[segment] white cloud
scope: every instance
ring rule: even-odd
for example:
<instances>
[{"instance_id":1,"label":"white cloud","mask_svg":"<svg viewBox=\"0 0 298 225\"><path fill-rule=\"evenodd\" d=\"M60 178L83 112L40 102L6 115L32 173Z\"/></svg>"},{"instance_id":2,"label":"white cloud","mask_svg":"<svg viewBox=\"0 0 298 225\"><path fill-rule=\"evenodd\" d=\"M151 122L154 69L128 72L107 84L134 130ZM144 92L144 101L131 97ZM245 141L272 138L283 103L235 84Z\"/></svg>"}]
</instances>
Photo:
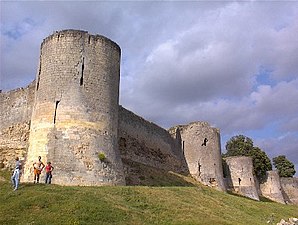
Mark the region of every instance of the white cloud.
<instances>
[{"instance_id":1,"label":"white cloud","mask_svg":"<svg viewBox=\"0 0 298 225\"><path fill-rule=\"evenodd\" d=\"M295 169L297 173L298 171L298 160L297 156L298 136L296 132L296 134L292 133L286 133L276 138L257 139L254 144L260 146L268 155L271 159L280 155L285 155L289 161L290 160L295 166Z\"/></svg>"}]
</instances>

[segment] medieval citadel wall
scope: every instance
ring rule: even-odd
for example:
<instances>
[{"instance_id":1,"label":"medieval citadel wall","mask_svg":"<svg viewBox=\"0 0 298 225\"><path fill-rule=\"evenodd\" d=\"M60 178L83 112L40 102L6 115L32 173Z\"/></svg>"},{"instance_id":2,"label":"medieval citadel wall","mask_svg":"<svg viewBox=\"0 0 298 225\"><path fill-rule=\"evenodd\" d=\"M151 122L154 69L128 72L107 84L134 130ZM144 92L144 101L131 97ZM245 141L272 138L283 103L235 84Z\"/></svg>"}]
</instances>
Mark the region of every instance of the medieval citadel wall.
<instances>
[{"instance_id":1,"label":"medieval citadel wall","mask_svg":"<svg viewBox=\"0 0 298 225\"><path fill-rule=\"evenodd\" d=\"M272 200L280 203L285 204L284 198L282 194L282 190L279 176L278 171L267 171L266 174L266 178L260 185L261 194L265 197L266 197Z\"/></svg>"},{"instance_id":2,"label":"medieval citadel wall","mask_svg":"<svg viewBox=\"0 0 298 225\"><path fill-rule=\"evenodd\" d=\"M119 105L119 137L118 139L120 152L124 167L125 176L128 184L135 185L142 183L143 179L147 179L151 174L149 173L152 169L166 171L171 171L184 174L189 174L187 166L179 144L171 136L166 130L153 123L147 121ZM8 124L7 120L7 132L2 132L1 145L5 151L0 151L0 157L4 163L4 167L14 166L16 156L26 158L28 148L30 127L29 126L30 116L26 117L25 123L19 123L18 117L14 118L9 111L9 106L7 111L11 118ZM25 89L18 89L5 93L0 93L6 96L21 96L23 99L23 94L28 92L27 88L30 88L30 100L27 104L32 114L32 109L34 100L35 82ZM20 99L16 98L9 98L13 101L6 102L6 105L14 105L13 102ZM54 181L59 177L57 167L55 173ZM17 141L19 147L10 147L15 146ZM56 167L56 160L52 160ZM62 151L65 147L61 146ZM30 176L32 180L33 173Z\"/></svg>"},{"instance_id":3,"label":"medieval citadel wall","mask_svg":"<svg viewBox=\"0 0 298 225\"><path fill-rule=\"evenodd\" d=\"M219 130L210 126L207 122L194 122L187 125L181 125L170 129L170 132L176 139L181 141L181 147L185 157L191 175L196 179L206 185L217 188L219 190L225 191L226 190L223 179L223 173L220 143L220 139Z\"/></svg>"},{"instance_id":4,"label":"medieval citadel wall","mask_svg":"<svg viewBox=\"0 0 298 225\"><path fill-rule=\"evenodd\" d=\"M84 31L66 30L55 33L44 40L41 46L40 62L36 82L35 104L32 113L28 153L22 179L27 182L32 180L32 165L40 155L44 161L51 161L55 162L56 177L53 182L58 184L69 185L103 185L124 184L123 168L118 149L118 111L120 64L120 49L118 45L105 37L97 35L91 35ZM98 155L102 151L106 157L105 162L100 161Z\"/></svg>"},{"instance_id":5,"label":"medieval citadel wall","mask_svg":"<svg viewBox=\"0 0 298 225\"><path fill-rule=\"evenodd\" d=\"M298 204L298 178L296 177L289 178L283 177L281 177L280 181L282 189L282 193L284 198L286 202L287 203L294 204Z\"/></svg>"},{"instance_id":6,"label":"medieval citadel wall","mask_svg":"<svg viewBox=\"0 0 298 225\"><path fill-rule=\"evenodd\" d=\"M30 126L30 122L34 100L34 91L35 83L33 82L25 88L20 88L13 90L9 92L0 93L0 148L0 167L6 167L10 168L14 166L16 156L23 160L26 154L28 145L29 132Z\"/></svg>"},{"instance_id":7,"label":"medieval citadel wall","mask_svg":"<svg viewBox=\"0 0 298 225\"><path fill-rule=\"evenodd\" d=\"M259 200L258 192L253 174L253 164L252 159L251 157L241 156L232 156L234 157L229 157L225 158L227 179L226 178L227 184L227 188L236 192L244 196L257 200Z\"/></svg>"},{"instance_id":8,"label":"medieval citadel wall","mask_svg":"<svg viewBox=\"0 0 298 225\"><path fill-rule=\"evenodd\" d=\"M0 131L14 124L21 124L30 121L31 117L34 100L34 92L35 82L33 82L24 88L19 88L8 92L4 92L0 93L0 111L1 109L0 118Z\"/></svg>"},{"instance_id":9,"label":"medieval citadel wall","mask_svg":"<svg viewBox=\"0 0 298 225\"><path fill-rule=\"evenodd\" d=\"M191 173L193 177L205 184L224 191L219 131L205 122L197 122L186 125L173 127L168 131L138 116L126 109L118 105L119 90L120 50L118 45L107 38L97 35L91 35L84 31L66 30L53 34L44 40L41 47L40 63L37 75L37 81L27 87L0 94L0 166L8 167L14 165L14 157L18 156L27 159L23 181L33 181L32 163L37 160L37 156L41 155L44 162L53 161L55 168L53 183L72 185L82 185L125 184L124 175L128 185L136 185L151 174L147 172L154 169L166 172L170 171L187 174ZM258 199L252 172L252 161L246 157L227 158L229 188L251 198ZM281 178L281 184L283 195L287 202L297 204L298 178ZM277 177L273 174L262 191L273 197L276 202L280 200L278 181ZM102 161L97 157L101 151L106 155L106 160Z\"/></svg>"},{"instance_id":10,"label":"medieval citadel wall","mask_svg":"<svg viewBox=\"0 0 298 225\"><path fill-rule=\"evenodd\" d=\"M120 106L119 109L119 147L122 159L125 169L125 173L128 184L140 184L140 179L147 179L151 175L145 172L150 168L154 168L165 171L171 171L184 174L189 174L188 169L181 150L176 142L166 130L160 127L155 124L145 120L128 110ZM146 169L139 169L144 168Z\"/></svg>"}]
</instances>

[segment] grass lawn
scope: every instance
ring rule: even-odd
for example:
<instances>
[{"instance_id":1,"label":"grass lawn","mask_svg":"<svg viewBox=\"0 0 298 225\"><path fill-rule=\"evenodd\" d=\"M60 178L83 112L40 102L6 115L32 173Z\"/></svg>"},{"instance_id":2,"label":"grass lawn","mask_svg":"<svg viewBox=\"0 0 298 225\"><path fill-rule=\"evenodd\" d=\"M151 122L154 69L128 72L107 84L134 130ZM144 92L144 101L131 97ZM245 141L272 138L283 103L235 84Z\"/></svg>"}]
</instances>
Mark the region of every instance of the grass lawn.
<instances>
[{"instance_id":1,"label":"grass lawn","mask_svg":"<svg viewBox=\"0 0 298 225\"><path fill-rule=\"evenodd\" d=\"M0 225L23 224L95 224L146 224L150 225L175 224L180 225L185 224L202 224L206 225L221 224L240 224L251 225L266 224L269 219L275 224L283 218L298 217L298 206L288 205L284 205L268 201L263 201L259 202L242 197L221 192L203 186L199 184L184 187L178 186L159 187L139 186L97 187L67 187L55 185L51 185L37 184L39 185L21 183L19 190L13 192L9 179L9 173L1 171L0 176L5 177L5 181L0 182Z\"/></svg>"}]
</instances>

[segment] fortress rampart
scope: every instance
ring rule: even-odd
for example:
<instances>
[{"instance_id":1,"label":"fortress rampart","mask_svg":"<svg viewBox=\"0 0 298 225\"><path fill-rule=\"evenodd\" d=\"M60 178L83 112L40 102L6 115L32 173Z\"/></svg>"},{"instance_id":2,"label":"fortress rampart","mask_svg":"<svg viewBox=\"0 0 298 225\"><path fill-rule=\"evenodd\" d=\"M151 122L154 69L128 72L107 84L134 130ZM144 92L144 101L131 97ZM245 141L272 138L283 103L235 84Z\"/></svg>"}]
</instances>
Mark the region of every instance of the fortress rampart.
<instances>
[{"instance_id":1,"label":"fortress rampart","mask_svg":"<svg viewBox=\"0 0 298 225\"><path fill-rule=\"evenodd\" d=\"M92 35L84 31L66 30L53 33L42 42L39 66L35 80L28 87L0 93L0 167L13 167L15 157L19 156L24 163L21 180L25 182L33 182L33 163L41 155L43 162L51 161L55 167L53 183L64 185L133 185L148 184L153 179L158 183L152 172L163 172L160 177L172 172L191 176L205 185L224 191L228 188L248 197L258 200L257 185L254 181L252 162L249 157L227 157L227 186L224 181L220 145L220 134L218 129L212 127L206 122L193 122L187 125L179 125L166 130L153 123L148 121L119 105L120 47L108 38L98 35ZM297 203L298 189L297 178L291 179L281 179L281 185L283 197L288 203ZM276 201L283 202L278 192L278 178L273 174L269 173L267 182L263 187L263 193L265 197L269 186L269 197ZM106 159L100 159L99 153L104 155Z\"/></svg>"},{"instance_id":2,"label":"fortress rampart","mask_svg":"<svg viewBox=\"0 0 298 225\"><path fill-rule=\"evenodd\" d=\"M31 117L33 106L34 101L35 85L35 81L28 86L29 87L16 89L9 92L0 93L0 157L0 167L11 167L14 163L14 159L17 154L23 160L27 153Z\"/></svg>"},{"instance_id":3,"label":"fortress rampart","mask_svg":"<svg viewBox=\"0 0 298 225\"><path fill-rule=\"evenodd\" d=\"M126 171L126 176L129 180L133 180L133 184L137 184L139 175L136 173L142 173L143 180L148 175L145 170L141 171L134 166L140 164L149 168L154 168L165 171L172 171L178 173L188 174L188 168L181 149L177 147L177 143L166 130L153 123L147 121L133 113L120 106L119 111L119 147L121 155Z\"/></svg>"},{"instance_id":4,"label":"fortress rampart","mask_svg":"<svg viewBox=\"0 0 298 225\"><path fill-rule=\"evenodd\" d=\"M23 123L25 122L29 122L31 118L34 100L35 88L35 82L33 82L25 88L20 88L7 92L0 93L0 100L1 106L0 104L1 109L0 118L1 123L0 124L0 131L1 131L6 128L13 124Z\"/></svg>"}]
</instances>

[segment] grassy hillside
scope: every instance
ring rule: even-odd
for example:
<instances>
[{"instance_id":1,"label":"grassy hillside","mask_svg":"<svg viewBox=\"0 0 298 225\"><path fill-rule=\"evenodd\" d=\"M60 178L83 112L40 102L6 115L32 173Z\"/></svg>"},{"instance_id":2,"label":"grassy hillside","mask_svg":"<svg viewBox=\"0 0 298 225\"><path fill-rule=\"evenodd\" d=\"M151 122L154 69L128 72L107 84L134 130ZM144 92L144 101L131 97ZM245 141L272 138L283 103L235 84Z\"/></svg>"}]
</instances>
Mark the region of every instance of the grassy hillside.
<instances>
[{"instance_id":1,"label":"grassy hillside","mask_svg":"<svg viewBox=\"0 0 298 225\"><path fill-rule=\"evenodd\" d=\"M245 198L213 190L194 183L187 187L178 186L160 187L137 186L117 187L64 187L56 185L45 185L21 184L20 189L14 192L8 180L9 174L3 174L2 170L0 176L5 177L6 181L0 181L0 224L81 224L146 224L150 225L155 224L175 224L179 225L184 224L240 224L250 225L265 224L271 216L276 224L282 218L286 219L294 216L298 217L298 206L283 205L271 202L259 202ZM189 182L190 178L184 178Z\"/></svg>"}]
</instances>

